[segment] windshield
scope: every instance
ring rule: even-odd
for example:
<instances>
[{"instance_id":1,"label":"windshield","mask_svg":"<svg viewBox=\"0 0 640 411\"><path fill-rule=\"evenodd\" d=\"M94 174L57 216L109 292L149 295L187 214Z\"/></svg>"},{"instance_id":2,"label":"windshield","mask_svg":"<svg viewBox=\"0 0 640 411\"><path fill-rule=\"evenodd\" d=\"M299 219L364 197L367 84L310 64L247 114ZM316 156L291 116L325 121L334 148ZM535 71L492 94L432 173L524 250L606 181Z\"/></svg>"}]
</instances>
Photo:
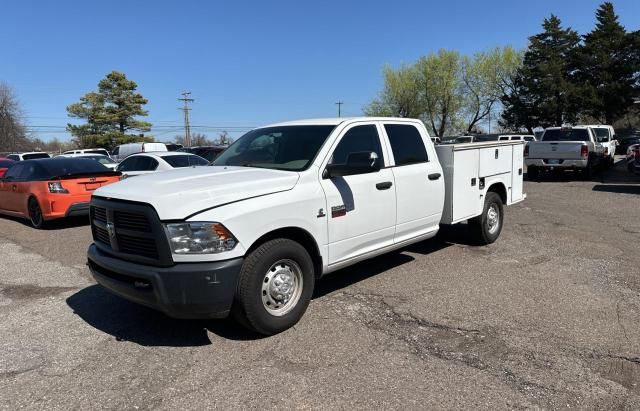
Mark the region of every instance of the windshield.
<instances>
[{"instance_id":1,"label":"windshield","mask_svg":"<svg viewBox=\"0 0 640 411\"><path fill-rule=\"evenodd\" d=\"M297 126L284 126L264 128L253 130L244 135L218 156L212 165L217 166L244 166L275 169L294 171L302 171L309 167L311 163L335 126L331 125L301 125Z\"/></svg>"},{"instance_id":2,"label":"windshield","mask_svg":"<svg viewBox=\"0 0 640 411\"><path fill-rule=\"evenodd\" d=\"M45 153L34 153L32 154L27 154L23 155L23 160L39 159L44 158L50 158L49 154Z\"/></svg>"},{"instance_id":3,"label":"windshield","mask_svg":"<svg viewBox=\"0 0 640 411\"><path fill-rule=\"evenodd\" d=\"M605 137L609 138L609 130L606 128L595 128L593 129L597 137L601 137L599 138Z\"/></svg>"},{"instance_id":4,"label":"windshield","mask_svg":"<svg viewBox=\"0 0 640 411\"><path fill-rule=\"evenodd\" d=\"M205 166L209 164L208 161L196 155L188 154L183 155L165 156L162 159L174 168L180 168L192 166Z\"/></svg>"},{"instance_id":5,"label":"windshield","mask_svg":"<svg viewBox=\"0 0 640 411\"><path fill-rule=\"evenodd\" d=\"M550 129L546 130L542 137L542 141L583 141L587 142L590 141L589 134L587 129Z\"/></svg>"}]
</instances>

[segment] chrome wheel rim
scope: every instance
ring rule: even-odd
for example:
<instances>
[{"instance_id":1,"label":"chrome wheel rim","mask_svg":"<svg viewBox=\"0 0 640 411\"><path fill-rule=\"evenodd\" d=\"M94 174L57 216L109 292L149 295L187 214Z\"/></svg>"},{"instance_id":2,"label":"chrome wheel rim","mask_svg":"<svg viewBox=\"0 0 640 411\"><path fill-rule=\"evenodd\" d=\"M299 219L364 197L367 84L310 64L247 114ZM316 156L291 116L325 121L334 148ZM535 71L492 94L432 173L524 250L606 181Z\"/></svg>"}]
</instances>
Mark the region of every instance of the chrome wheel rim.
<instances>
[{"instance_id":1,"label":"chrome wheel rim","mask_svg":"<svg viewBox=\"0 0 640 411\"><path fill-rule=\"evenodd\" d=\"M487 212L487 228L490 234L494 234L498 230L500 221L500 213L498 208L496 204L491 204Z\"/></svg>"},{"instance_id":2,"label":"chrome wheel rim","mask_svg":"<svg viewBox=\"0 0 640 411\"><path fill-rule=\"evenodd\" d=\"M292 310L297 304L302 293L303 285L303 281L302 272L299 266L295 261L287 259L282 259L273 264L263 277L261 293L263 306L268 313L275 316L283 316Z\"/></svg>"}]
</instances>

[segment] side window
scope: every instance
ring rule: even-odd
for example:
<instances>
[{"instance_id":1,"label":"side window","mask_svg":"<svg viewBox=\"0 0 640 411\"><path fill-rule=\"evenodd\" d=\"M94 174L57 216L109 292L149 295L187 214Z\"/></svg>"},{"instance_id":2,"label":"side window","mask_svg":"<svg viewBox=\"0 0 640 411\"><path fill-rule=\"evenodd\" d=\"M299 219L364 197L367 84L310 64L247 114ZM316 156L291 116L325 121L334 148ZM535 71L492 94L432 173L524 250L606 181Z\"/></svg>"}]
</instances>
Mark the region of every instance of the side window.
<instances>
[{"instance_id":1,"label":"side window","mask_svg":"<svg viewBox=\"0 0 640 411\"><path fill-rule=\"evenodd\" d=\"M499 136L499 141L509 140L509 137L507 136L501 136L500 138Z\"/></svg>"},{"instance_id":2,"label":"side window","mask_svg":"<svg viewBox=\"0 0 640 411\"><path fill-rule=\"evenodd\" d=\"M8 158L15 161L19 161L20 159L18 155L10 155L6 158Z\"/></svg>"},{"instance_id":3,"label":"side window","mask_svg":"<svg viewBox=\"0 0 640 411\"><path fill-rule=\"evenodd\" d=\"M131 157L126 159L117 167L118 171L136 171L138 170L137 165L138 161L138 157Z\"/></svg>"},{"instance_id":4,"label":"side window","mask_svg":"<svg viewBox=\"0 0 640 411\"><path fill-rule=\"evenodd\" d=\"M156 169L158 165L158 161L153 158L144 156L146 157L140 156L142 157L138 157L138 161L139 161L137 170L142 171L152 171Z\"/></svg>"},{"instance_id":5,"label":"side window","mask_svg":"<svg viewBox=\"0 0 640 411\"><path fill-rule=\"evenodd\" d=\"M13 181L15 181L19 180L22 173L25 167L24 164L16 164L7 170L4 177Z\"/></svg>"},{"instance_id":6,"label":"side window","mask_svg":"<svg viewBox=\"0 0 640 411\"><path fill-rule=\"evenodd\" d=\"M342 164L346 163L349 154L355 152L375 152L378 156L381 166L384 162L379 136L375 125L363 125L361 126L356 126L347 131L334 151L330 163L335 164Z\"/></svg>"},{"instance_id":7,"label":"side window","mask_svg":"<svg viewBox=\"0 0 640 411\"><path fill-rule=\"evenodd\" d=\"M112 151L112 155L118 155L119 153L119 149L120 147L119 146L117 147Z\"/></svg>"},{"instance_id":8,"label":"side window","mask_svg":"<svg viewBox=\"0 0 640 411\"><path fill-rule=\"evenodd\" d=\"M384 126L389 139L394 157L396 166L427 162L428 157L424 142L417 128L412 125L388 124Z\"/></svg>"}]
</instances>

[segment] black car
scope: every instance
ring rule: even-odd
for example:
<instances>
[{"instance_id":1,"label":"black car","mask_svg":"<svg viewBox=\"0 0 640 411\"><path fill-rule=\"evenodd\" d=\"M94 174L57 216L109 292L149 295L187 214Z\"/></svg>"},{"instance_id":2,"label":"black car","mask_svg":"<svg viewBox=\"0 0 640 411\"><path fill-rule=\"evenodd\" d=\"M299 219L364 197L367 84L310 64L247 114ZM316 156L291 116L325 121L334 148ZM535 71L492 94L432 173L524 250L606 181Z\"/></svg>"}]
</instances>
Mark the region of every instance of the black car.
<instances>
[{"instance_id":1,"label":"black car","mask_svg":"<svg viewBox=\"0 0 640 411\"><path fill-rule=\"evenodd\" d=\"M199 156L211 162L221 153L228 147L225 146L200 146L196 147L184 147L178 150L179 151L188 152Z\"/></svg>"},{"instance_id":2,"label":"black car","mask_svg":"<svg viewBox=\"0 0 640 411\"><path fill-rule=\"evenodd\" d=\"M627 155L627 149L628 151L629 146L636 144L640 144L640 135L633 135L621 139L620 138L619 143L616 149L617 154Z\"/></svg>"}]
</instances>

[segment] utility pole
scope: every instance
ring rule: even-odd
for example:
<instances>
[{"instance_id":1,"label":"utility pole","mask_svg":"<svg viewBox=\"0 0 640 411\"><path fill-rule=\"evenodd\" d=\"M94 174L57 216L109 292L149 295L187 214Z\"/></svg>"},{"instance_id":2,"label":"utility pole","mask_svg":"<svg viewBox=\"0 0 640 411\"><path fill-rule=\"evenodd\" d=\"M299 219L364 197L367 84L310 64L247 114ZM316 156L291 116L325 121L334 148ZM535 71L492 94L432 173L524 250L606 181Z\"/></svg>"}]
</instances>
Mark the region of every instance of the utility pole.
<instances>
[{"instance_id":1,"label":"utility pole","mask_svg":"<svg viewBox=\"0 0 640 411\"><path fill-rule=\"evenodd\" d=\"M339 101L335 103L338 107L338 117L341 117L341 107L344 103L341 101Z\"/></svg>"},{"instance_id":2,"label":"utility pole","mask_svg":"<svg viewBox=\"0 0 640 411\"><path fill-rule=\"evenodd\" d=\"M186 147L191 147L190 125L189 120L189 111L191 110L189 107L189 102L193 102L195 99L190 98L191 92L185 92L181 93L183 97L178 99L179 101L183 101L185 105L181 109L184 113L185 140L184 141Z\"/></svg>"}]
</instances>

